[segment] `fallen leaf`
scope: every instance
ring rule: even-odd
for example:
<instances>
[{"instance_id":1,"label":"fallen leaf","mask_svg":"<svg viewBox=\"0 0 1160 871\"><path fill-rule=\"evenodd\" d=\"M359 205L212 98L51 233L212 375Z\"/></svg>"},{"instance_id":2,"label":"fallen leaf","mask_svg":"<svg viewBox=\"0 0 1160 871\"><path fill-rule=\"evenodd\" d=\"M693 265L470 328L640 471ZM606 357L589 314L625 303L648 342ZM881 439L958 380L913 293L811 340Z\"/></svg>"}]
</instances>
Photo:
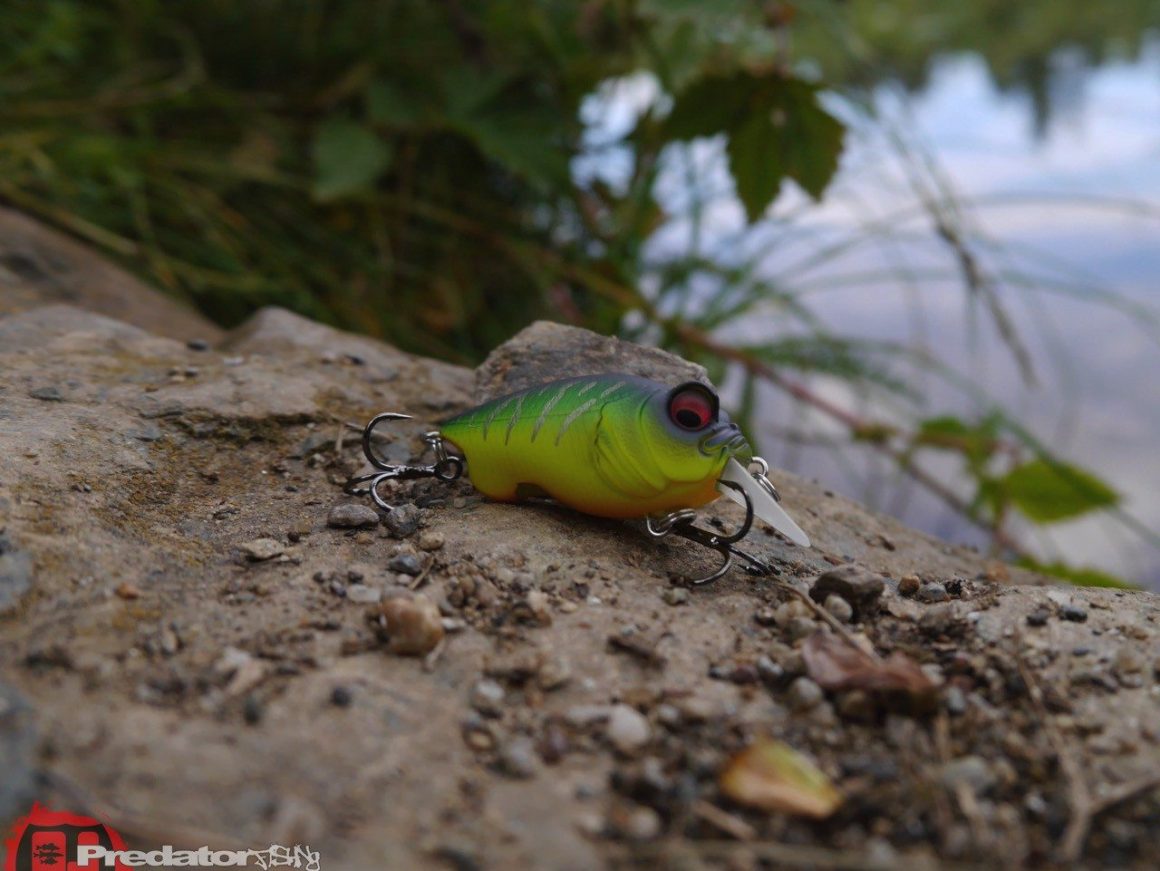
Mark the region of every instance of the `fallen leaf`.
<instances>
[{"instance_id":1,"label":"fallen leaf","mask_svg":"<svg viewBox=\"0 0 1160 871\"><path fill-rule=\"evenodd\" d=\"M841 637L818 631L804 642L802 653L809 677L826 690L856 689L881 692L901 692L917 698L930 698L936 692L937 686L912 659L897 651L885 660L876 660L864 652L856 649Z\"/></svg>"},{"instance_id":2,"label":"fallen leaf","mask_svg":"<svg viewBox=\"0 0 1160 871\"><path fill-rule=\"evenodd\" d=\"M820 819L828 818L843 801L843 796L832 784L826 775L804 756L783 742L771 739L763 739L732 758L721 775L719 782L722 793L735 802L766 811L777 811Z\"/></svg>"}]
</instances>

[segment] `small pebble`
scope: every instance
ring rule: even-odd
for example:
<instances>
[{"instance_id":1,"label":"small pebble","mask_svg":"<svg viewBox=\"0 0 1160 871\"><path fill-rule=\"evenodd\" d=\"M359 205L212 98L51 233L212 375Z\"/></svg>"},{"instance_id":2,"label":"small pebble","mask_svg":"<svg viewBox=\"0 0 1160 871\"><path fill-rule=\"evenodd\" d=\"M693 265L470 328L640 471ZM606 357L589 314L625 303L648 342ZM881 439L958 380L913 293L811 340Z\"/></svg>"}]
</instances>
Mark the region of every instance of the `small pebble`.
<instances>
[{"instance_id":1,"label":"small pebble","mask_svg":"<svg viewBox=\"0 0 1160 871\"><path fill-rule=\"evenodd\" d=\"M942 583L934 582L930 582L923 585L918 591L916 597L918 600L926 603L938 603L947 601L950 597L945 587Z\"/></svg>"},{"instance_id":2,"label":"small pebble","mask_svg":"<svg viewBox=\"0 0 1160 871\"><path fill-rule=\"evenodd\" d=\"M250 561L259 562L271 559L282 554L285 548L280 542L269 538L259 538L239 545L239 549Z\"/></svg>"},{"instance_id":3,"label":"small pebble","mask_svg":"<svg viewBox=\"0 0 1160 871\"><path fill-rule=\"evenodd\" d=\"M428 551L433 551L441 549L445 543L445 537L443 533L436 531L423 531L420 535L418 541L418 545L421 550Z\"/></svg>"},{"instance_id":4,"label":"small pebble","mask_svg":"<svg viewBox=\"0 0 1160 871\"><path fill-rule=\"evenodd\" d=\"M548 660L541 668L536 677L537 686L544 691L553 691L566 685L571 680L571 670L567 661L560 657L555 657Z\"/></svg>"},{"instance_id":5,"label":"small pebble","mask_svg":"<svg viewBox=\"0 0 1160 871\"><path fill-rule=\"evenodd\" d=\"M422 517L422 510L410 503L396 505L382 520L383 524L393 537L403 538L411 535L417 531Z\"/></svg>"},{"instance_id":6,"label":"small pebble","mask_svg":"<svg viewBox=\"0 0 1160 871\"><path fill-rule=\"evenodd\" d=\"M1142 672L1145 667L1145 662L1141 654L1130 646L1125 645L1119 648L1114 660L1114 666L1117 672L1131 674Z\"/></svg>"},{"instance_id":7,"label":"small pebble","mask_svg":"<svg viewBox=\"0 0 1160 871\"><path fill-rule=\"evenodd\" d=\"M207 340L199 338L195 338L187 341L186 345L189 350L200 352L209 351L210 345Z\"/></svg>"},{"instance_id":8,"label":"small pebble","mask_svg":"<svg viewBox=\"0 0 1160 871\"><path fill-rule=\"evenodd\" d=\"M344 686L335 686L332 691L330 698L331 704L337 707L344 708L348 707L352 704L353 698L353 694L351 690Z\"/></svg>"},{"instance_id":9,"label":"small pebble","mask_svg":"<svg viewBox=\"0 0 1160 871\"><path fill-rule=\"evenodd\" d=\"M636 842L642 842L654 840L660 835L662 828L662 822L658 813L650 807L644 806L637 806L629 810L615 812L610 816L609 824L612 829L628 840Z\"/></svg>"},{"instance_id":10,"label":"small pebble","mask_svg":"<svg viewBox=\"0 0 1160 871\"><path fill-rule=\"evenodd\" d=\"M357 528L373 526L379 524L379 516L375 510L369 506L356 503L343 503L332 508L327 519L328 526L335 528Z\"/></svg>"},{"instance_id":11,"label":"small pebble","mask_svg":"<svg viewBox=\"0 0 1160 871\"><path fill-rule=\"evenodd\" d=\"M444 636L441 616L435 604L423 594L417 594L413 598L399 597L386 600L381 607L386 620L389 639L388 650L401 655L423 655L434 649Z\"/></svg>"},{"instance_id":12,"label":"small pebble","mask_svg":"<svg viewBox=\"0 0 1160 871\"><path fill-rule=\"evenodd\" d=\"M250 725L254 725L261 721L264 712L262 704L257 697L251 694L246 697L243 703L243 717L245 722Z\"/></svg>"},{"instance_id":13,"label":"small pebble","mask_svg":"<svg viewBox=\"0 0 1160 871\"><path fill-rule=\"evenodd\" d=\"M831 595L836 595L844 599L855 609L860 611L869 610L883 593L885 586L883 577L859 565L847 564L824 573L812 584L809 594L812 599L820 603L825 601Z\"/></svg>"},{"instance_id":14,"label":"small pebble","mask_svg":"<svg viewBox=\"0 0 1160 871\"><path fill-rule=\"evenodd\" d=\"M1076 622L1086 622L1088 615L1087 611L1081 607L1071 604L1061 607L1060 616L1065 620Z\"/></svg>"},{"instance_id":15,"label":"small pebble","mask_svg":"<svg viewBox=\"0 0 1160 871\"><path fill-rule=\"evenodd\" d=\"M516 736L501 746L499 754L499 763L501 771L507 775L514 778L525 779L533 777L539 769L539 760L534 743L531 739L525 736Z\"/></svg>"},{"instance_id":16,"label":"small pebble","mask_svg":"<svg viewBox=\"0 0 1160 871\"><path fill-rule=\"evenodd\" d=\"M1039 606L1029 613L1026 618L1027 624L1034 627L1041 627L1047 624L1050 614L1047 608Z\"/></svg>"},{"instance_id":17,"label":"small pebble","mask_svg":"<svg viewBox=\"0 0 1160 871\"><path fill-rule=\"evenodd\" d=\"M960 785L966 785L977 795L981 795L995 786L997 778L993 770L983 758L971 755L954 760L943 765L938 776L941 783L951 792L955 792Z\"/></svg>"},{"instance_id":18,"label":"small pebble","mask_svg":"<svg viewBox=\"0 0 1160 871\"><path fill-rule=\"evenodd\" d=\"M853 607L846 599L836 594L831 594L826 597L824 605L825 610L831 614L834 618L843 623L849 623L853 617Z\"/></svg>"},{"instance_id":19,"label":"small pebble","mask_svg":"<svg viewBox=\"0 0 1160 871\"><path fill-rule=\"evenodd\" d=\"M31 389L28 393L29 397L43 401L51 401L58 402L63 401L63 397L59 389L54 386L49 386Z\"/></svg>"},{"instance_id":20,"label":"small pebble","mask_svg":"<svg viewBox=\"0 0 1160 871\"><path fill-rule=\"evenodd\" d=\"M758 625L768 627L777 625L776 613L774 609L766 607L762 607L754 613L754 620Z\"/></svg>"},{"instance_id":21,"label":"small pebble","mask_svg":"<svg viewBox=\"0 0 1160 871\"><path fill-rule=\"evenodd\" d=\"M818 630L818 622L808 617L800 616L792 619L789 623L787 630L790 640L795 641L811 636Z\"/></svg>"},{"instance_id":22,"label":"small pebble","mask_svg":"<svg viewBox=\"0 0 1160 871\"><path fill-rule=\"evenodd\" d=\"M141 595L141 590L136 586L129 582L123 582L116 588L115 592L117 596L123 599L129 600L138 599Z\"/></svg>"},{"instance_id":23,"label":"small pebble","mask_svg":"<svg viewBox=\"0 0 1160 871\"><path fill-rule=\"evenodd\" d=\"M598 722L608 720L611 715L612 709L609 705L574 705L566 710L563 715L566 723L575 728L584 728Z\"/></svg>"},{"instance_id":24,"label":"small pebble","mask_svg":"<svg viewBox=\"0 0 1160 871\"><path fill-rule=\"evenodd\" d=\"M470 705L485 716L498 717L502 715L504 702L506 695L504 688L495 680L485 679L476 682L473 686L470 693Z\"/></svg>"},{"instance_id":25,"label":"small pebble","mask_svg":"<svg viewBox=\"0 0 1160 871\"><path fill-rule=\"evenodd\" d=\"M756 662L756 667L759 678L768 685L775 685L781 682L785 675L785 669L770 657L766 655L761 655Z\"/></svg>"},{"instance_id":26,"label":"small pebble","mask_svg":"<svg viewBox=\"0 0 1160 871\"><path fill-rule=\"evenodd\" d=\"M874 701L868 693L862 690L852 690L842 694L837 701L836 708L838 714L844 719L862 722L870 722L875 716L877 711Z\"/></svg>"},{"instance_id":27,"label":"small pebble","mask_svg":"<svg viewBox=\"0 0 1160 871\"><path fill-rule=\"evenodd\" d=\"M687 589L680 587L671 587L664 590L662 594L662 598L665 603L671 606L678 606L687 604L689 600L689 593Z\"/></svg>"},{"instance_id":28,"label":"small pebble","mask_svg":"<svg viewBox=\"0 0 1160 871\"><path fill-rule=\"evenodd\" d=\"M372 587L359 583L354 583L346 588L346 596L352 603L359 604L376 604L380 602L382 597L382 593L380 589Z\"/></svg>"},{"instance_id":29,"label":"small pebble","mask_svg":"<svg viewBox=\"0 0 1160 871\"><path fill-rule=\"evenodd\" d=\"M908 574L901 577L899 581L899 593L904 596L913 596L920 589L921 581L917 575L912 574Z\"/></svg>"},{"instance_id":30,"label":"small pebble","mask_svg":"<svg viewBox=\"0 0 1160 871\"><path fill-rule=\"evenodd\" d=\"M787 696L787 701L792 709L800 711L808 710L823 702L824 694L820 686L809 678L803 676L795 679L790 685Z\"/></svg>"},{"instance_id":31,"label":"small pebble","mask_svg":"<svg viewBox=\"0 0 1160 871\"><path fill-rule=\"evenodd\" d=\"M959 687L952 685L947 688L944 697L944 706L948 713L952 715L957 716L964 714L967 708L965 695Z\"/></svg>"},{"instance_id":32,"label":"small pebble","mask_svg":"<svg viewBox=\"0 0 1160 871\"><path fill-rule=\"evenodd\" d=\"M617 704L612 708L606 729L606 734L610 742L620 752L626 755L633 755L642 749L651 739L651 728L646 718L633 707L623 704Z\"/></svg>"},{"instance_id":33,"label":"small pebble","mask_svg":"<svg viewBox=\"0 0 1160 871\"><path fill-rule=\"evenodd\" d=\"M413 576L418 576L422 571L422 565L418 557L413 554L407 553L401 553L391 558L387 566L389 570L403 574Z\"/></svg>"}]
</instances>

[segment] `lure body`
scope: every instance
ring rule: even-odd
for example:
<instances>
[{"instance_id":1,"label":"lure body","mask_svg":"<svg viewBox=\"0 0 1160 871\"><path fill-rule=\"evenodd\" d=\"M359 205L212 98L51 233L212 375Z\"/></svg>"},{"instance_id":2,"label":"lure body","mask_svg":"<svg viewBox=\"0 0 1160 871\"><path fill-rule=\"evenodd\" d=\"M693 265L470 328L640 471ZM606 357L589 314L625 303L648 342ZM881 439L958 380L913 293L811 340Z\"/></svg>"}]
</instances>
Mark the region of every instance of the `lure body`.
<instances>
[{"instance_id":1,"label":"lure body","mask_svg":"<svg viewBox=\"0 0 1160 871\"><path fill-rule=\"evenodd\" d=\"M703 505L718 498L717 483L730 457L749 454L748 445L737 427L719 408L716 395L706 386L692 381L675 388L631 375L611 374L564 379L495 399L444 422L439 430L445 440L464 454L472 484L484 494L499 501L513 501L533 495L546 495L565 505L593 515L617 518L634 518Z\"/></svg>"}]
</instances>

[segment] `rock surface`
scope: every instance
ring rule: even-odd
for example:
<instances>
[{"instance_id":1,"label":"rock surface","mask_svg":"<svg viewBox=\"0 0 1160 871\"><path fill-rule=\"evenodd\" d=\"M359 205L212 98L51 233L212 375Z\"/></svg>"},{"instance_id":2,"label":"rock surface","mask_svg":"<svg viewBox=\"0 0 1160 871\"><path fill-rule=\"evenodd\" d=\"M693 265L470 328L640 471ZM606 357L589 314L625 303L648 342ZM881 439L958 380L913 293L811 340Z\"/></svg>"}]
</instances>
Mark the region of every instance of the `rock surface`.
<instances>
[{"instance_id":1,"label":"rock surface","mask_svg":"<svg viewBox=\"0 0 1160 871\"><path fill-rule=\"evenodd\" d=\"M661 600L673 577L701 572L712 557L687 542L650 542L637 525L584 517L555 507L488 504L465 482L400 484L391 497L410 508L408 529L327 527L347 476L363 468L352 423L389 408L416 415L392 428L382 450L401 459L418 454L423 431L478 398L578 371L625 370L666 377L699 377L686 363L563 327L538 324L503 346L477 373L415 357L272 309L264 313L209 353L77 308L46 306L0 318L0 655L0 681L25 698L41 735L39 756L29 751L30 726L11 733L0 708L0 758L50 775L37 799L82 813L82 796L136 845L311 843L326 867L598 867L628 858L652 865L660 849L742 867L758 848L787 865L804 844L820 867L888 853L894 866L939 859L1036 866L1059 859L1061 836L1076 813L1059 752L1076 758L1093 796L1160 771L1160 598L1143 592L1072 590L1066 599L1087 621L1067 620L1036 576L1011 569L1008 586L985 580L993 567L977 554L921 535L786 472L774 473L787 507L816 544L806 551L756 532L748 545L778 568L770 579L735 571L671 608ZM859 690L802 704L802 640L825 624L795 595L821 574L847 562L884 577L882 597L850 627L881 655L906 654L935 676L944 701L933 714L876 706ZM824 823L742 809L720 796L716 778L732 754L768 734L811 756L846 798ZM1144 788L1099 812L1082 844L1088 865L1143 866L1160 851L1159 798ZM427 656L394 656L372 609L345 596L351 584L382 590L385 606L417 588L447 636ZM934 605L898 596L898 578L911 573L945 585L951 600ZM956 762L986 759L985 795ZM272 540L269 557L252 560L242 546ZM484 717L474 686L494 682ZM734 523L735 506L715 504L709 512ZM0 811L22 810L3 784ZM415 562L417 576L387 568Z\"/></svg>"}]
</instances>

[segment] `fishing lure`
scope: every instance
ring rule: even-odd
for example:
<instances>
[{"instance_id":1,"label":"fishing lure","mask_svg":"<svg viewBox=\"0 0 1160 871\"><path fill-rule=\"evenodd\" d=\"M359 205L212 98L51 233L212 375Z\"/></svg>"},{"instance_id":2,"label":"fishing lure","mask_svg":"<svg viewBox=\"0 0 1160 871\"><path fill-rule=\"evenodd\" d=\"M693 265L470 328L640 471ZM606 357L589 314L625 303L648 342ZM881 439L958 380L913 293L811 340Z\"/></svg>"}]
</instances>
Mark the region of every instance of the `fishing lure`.
<instances>
[{"instance_id":1,"label":"fishing lure","mask_svg":"<svg viewBox=\"0 0 1160 871\"><path fill-rule=\"evenodd\" d=\"M779 505L780 497L767 476L768 463L753 454L740 430L720 408L718 396L708 385L690 380L675 387L622 373L567 378L497 398L447 420L424 438L436 457L433 465L390 464L373 447L376 427L387 421L411 418L393 411L377 415L363 428L362 447L368 461L377 471L350 479L346 492L369 496L386 512L393 509L378 490L385 481L429 477L451 482L467 471L474 487L491 499L508 502L544 496L584 513L611 518L645 518L647 532L656 539L674 533L720 552L724 562L711 574L692 583L708 583L724 575L736 555L761 572L768 566L733 546L750 531L755 515L800 546L809 547L809 539ZM737 531L728 536L695 526L696 509L723 494L746 507L746 518Z\"/></svg>"}]
</instances>

